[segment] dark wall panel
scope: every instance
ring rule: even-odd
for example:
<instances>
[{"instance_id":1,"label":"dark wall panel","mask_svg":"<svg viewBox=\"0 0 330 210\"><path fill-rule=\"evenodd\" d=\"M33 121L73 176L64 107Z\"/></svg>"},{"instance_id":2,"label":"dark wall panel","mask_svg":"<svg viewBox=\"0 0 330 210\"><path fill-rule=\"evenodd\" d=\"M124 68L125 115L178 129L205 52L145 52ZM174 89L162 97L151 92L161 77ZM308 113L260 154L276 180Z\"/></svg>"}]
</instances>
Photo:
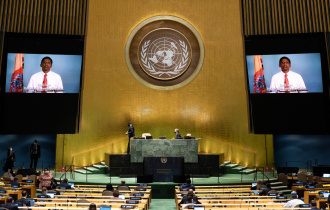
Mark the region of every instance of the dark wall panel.
<instances>
[{"instance_id":1,"label":"dark wall panel","mask_svg":"<svg viewBox=\"0 0 330 210\"><path fill-rule=\"evenodd\" d=\"M10 146L13 147L14 153L15 151L16 161L14 169L19 169L23 164L27 168L29 168L30 164L29 148L36 138L41 147L41 156L38 162L37 168L48 167L53 168L55 163L56 141L56 134L51 135L0 135L0 142L1 146L0 151L0 169L1 173L7 156L7 150Z\"/></svg>"},{"instance_id":2,"label":"dark wall panel","mask_svg":"<svg viewBox=\"0 0 330 210\"><path fill-rule=\"evenodd\" d=\"M280 166L282 167L286 166L293 167L298 167L301 169L306 167L306 162L310 161L314 166L316 161L320 165L330 165L329 153L328 148L330 148L330 135L274 135L274 158L276 166Z\"/></svg>"}]
</instances>

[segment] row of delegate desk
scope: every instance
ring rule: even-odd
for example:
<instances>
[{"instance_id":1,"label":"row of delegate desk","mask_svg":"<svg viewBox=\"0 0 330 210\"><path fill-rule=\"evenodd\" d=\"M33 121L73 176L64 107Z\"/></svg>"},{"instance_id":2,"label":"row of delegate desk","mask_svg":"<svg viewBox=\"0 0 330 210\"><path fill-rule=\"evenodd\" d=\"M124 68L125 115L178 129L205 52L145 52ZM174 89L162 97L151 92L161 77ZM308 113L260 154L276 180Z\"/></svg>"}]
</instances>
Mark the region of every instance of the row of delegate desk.
<instances>
[{"instance_id":1,"label":"row of delegate desk","mask_svg":"<svg viewBox=\"0 0 330 210\"><path fill-rule=\"evenodd\" d=\"M196 190L194 192L198 199L201 204L197 205L194 204L194 206L203 206L207 209L211 209L213 210L226 208L237 209L241 209L248 208L246 209L255 208L273 208L271 209L278 208L283 209L284 204L289 200L285 198L281 199L276 199L276 196L263 196L255 195L254 191L250 189L250 185L225 185L221 186L195 186ZM183 209L178 205L182 198L182 194L186 194L188 191L181 191L178 187L175 190L175 199L177 210ZM259 189L258 193L261 192Z\"/></svg>"},{"instance_id":2,"label":"row of delegate desk","mask_svg":"<svg viewBox=\"0 0 330 210\"><path fill-rule=\"evenodd\" d=\"M75 185L78 187L75 189L56 189L61 195L54 195L54 198L35 198L35 185L31 185L27 186L22 186L21 188L17 188L12 191L8 189L6 194L3 194L3 197L0 198L0 202L5 203L7 195L12 196L16 200L21 198L21 192L23 188L27 189L30 187L34 189L33 193L30 197L35 199L35 204L33 207L29 207L29 209L40 209L44 208L51 209L57 209L65 207L65 209L84 208L93 202L99 207L102 206L111 206L111 209L123 209L121 208L134 209L145 210L149 209L151 201L151 189L147 186L144 191L120 191L120 193L125 195L125 200L117 200L113 199L113 196L102 196L102 192L104 191L105 185L94 187L90 185L79 185ZM80 200L84 200L85 203L81 203Z\"/></svg>"}]
</instances>

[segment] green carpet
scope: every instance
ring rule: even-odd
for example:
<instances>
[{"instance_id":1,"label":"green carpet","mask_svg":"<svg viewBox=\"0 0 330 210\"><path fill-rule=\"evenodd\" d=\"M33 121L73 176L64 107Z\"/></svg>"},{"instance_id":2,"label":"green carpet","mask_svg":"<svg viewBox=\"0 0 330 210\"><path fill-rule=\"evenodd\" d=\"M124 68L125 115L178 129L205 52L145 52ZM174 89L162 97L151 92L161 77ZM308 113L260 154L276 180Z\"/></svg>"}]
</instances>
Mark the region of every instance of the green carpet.
<instances>
[{"instance_id":1,"label":"green carpet","mask_svg":"<svg viewBox=\"0 0 330 210\"><path fill-rule=\"evenodd\" d=\"M150 209L148 210L176 210L175 200L173 199L152 199L151 206L150 204Z\"/></svg>"}]
</instances>

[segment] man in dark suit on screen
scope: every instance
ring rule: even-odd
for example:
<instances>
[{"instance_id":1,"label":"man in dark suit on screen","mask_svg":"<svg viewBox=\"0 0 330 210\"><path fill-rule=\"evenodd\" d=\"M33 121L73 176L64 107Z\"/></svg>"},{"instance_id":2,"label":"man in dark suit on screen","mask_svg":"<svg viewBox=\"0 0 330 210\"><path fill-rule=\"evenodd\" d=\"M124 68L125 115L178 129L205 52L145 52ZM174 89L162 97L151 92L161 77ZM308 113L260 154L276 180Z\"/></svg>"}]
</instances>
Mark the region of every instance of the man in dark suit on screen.
<instances>
[{"instance_id":1,"label":"man in dark suit on screen","mask_svg":"<svg viewBox=\"0 0 330 210\"><path fill-rule=\"evenodd\" d=\"M32 164L34 163L34 169L36 169L38 160L39 159L41 154L40 149L40 144L39 146L37 139L36 141L35 139L33 144L31 144L30 149L30 158L31 160L30 164L30 168L32 168Z\"/></svg>"},{"instance_id":2,"label":"man in dark suit on screen","mask_svg":"<svg viewBox=\"0 0 330 210\"><path fill-rule=\"evenodd\" d=\"M130 152L130 139L135 136L134 128L131 122L128 123L129 129L126 133L127 136L128 134L128 141L127 154L131 153Z\"/></svg>"}]
</instances>

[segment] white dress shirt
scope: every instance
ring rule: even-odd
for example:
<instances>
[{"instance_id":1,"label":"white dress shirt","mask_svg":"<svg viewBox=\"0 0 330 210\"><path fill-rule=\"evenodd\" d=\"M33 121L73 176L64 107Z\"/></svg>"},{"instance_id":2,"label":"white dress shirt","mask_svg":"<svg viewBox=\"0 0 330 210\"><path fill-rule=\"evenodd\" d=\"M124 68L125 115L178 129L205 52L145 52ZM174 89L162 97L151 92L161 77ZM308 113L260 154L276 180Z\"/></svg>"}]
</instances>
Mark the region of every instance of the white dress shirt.
<instances>
[{"instance_id":1,"label":"white dress shirt","mask_svg":"<svg viewBox=\"0 0 330 210\"><path fill-rule=\"evenodd\" d=\"M63 90L63 86L61 78L58 74L51 71L50 70L47 74L47 89L52 90ZM33 74L30 79L27 89L32 89L37 90L42 89L45 72L41 71L40 72Z\"/></svg>"},{"instance_id":2,"label":"white dress shirt","mask_svg":"<svg viewBox=\"0 0 330 210\"><path fill-rule=\"evenodd\" d=\"M292 90L305 90L306 88L305 84L301 75L290 70L287 74L287 76L289 83L289 89ZM282 72L282 71L272 76L270 87L269 89L272 91L280 90L284 90L285 89L284 87L285 73Z\"/></svg>"},{"instance_id":3,"label":"white dress shirt","mask_svg":"<svg viewBox=\"0 0 330 210\"><path fill-rule=\"evenodd\" d=\"M282 207L287 208L293 208L297 205L300 204L304 204L304 202L302 200L298 199L294 199L289 201Z\"/></svg>"}]
</instances>

